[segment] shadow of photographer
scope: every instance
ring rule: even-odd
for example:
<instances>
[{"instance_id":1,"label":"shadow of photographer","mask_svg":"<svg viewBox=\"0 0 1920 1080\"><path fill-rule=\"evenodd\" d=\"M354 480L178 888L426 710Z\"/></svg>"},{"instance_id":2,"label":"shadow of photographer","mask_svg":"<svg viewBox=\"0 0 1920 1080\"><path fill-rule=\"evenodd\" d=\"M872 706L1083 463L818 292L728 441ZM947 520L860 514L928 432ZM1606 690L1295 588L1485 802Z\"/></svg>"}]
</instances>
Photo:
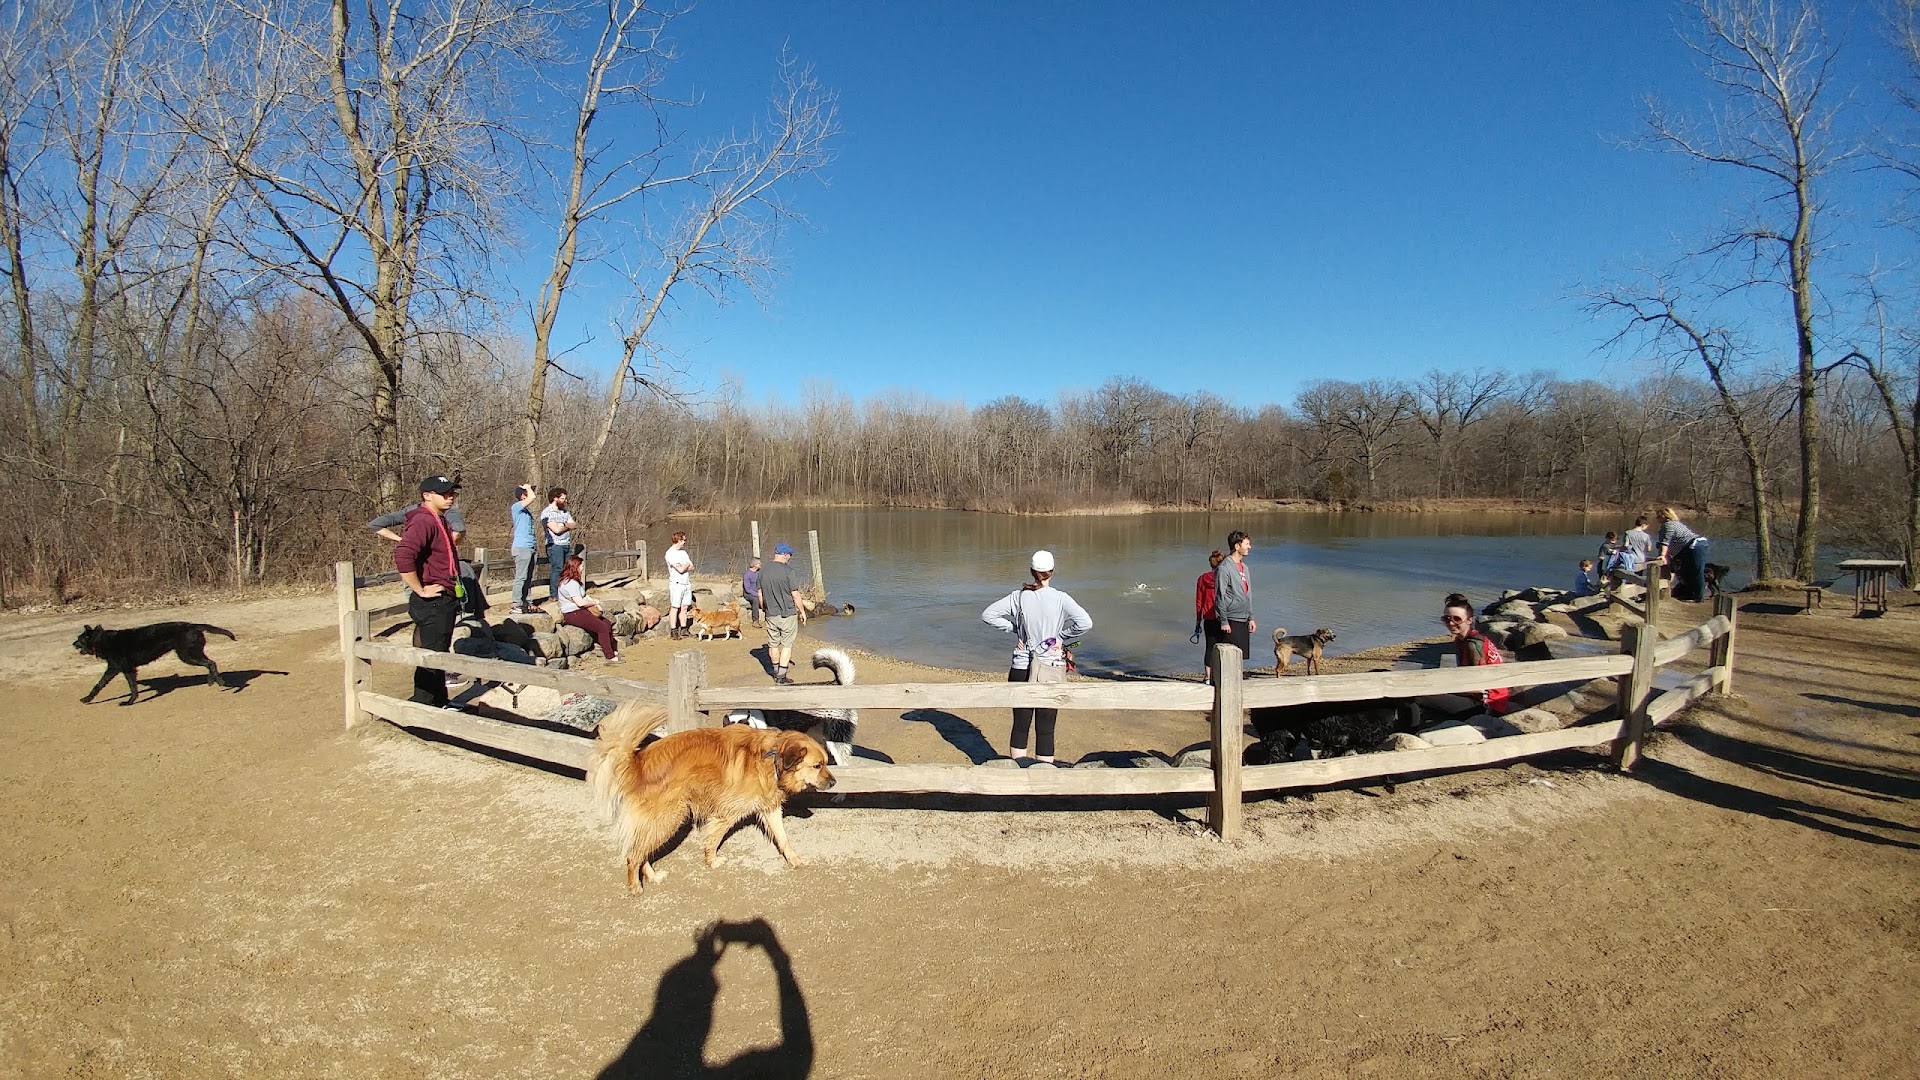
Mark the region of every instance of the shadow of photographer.
<instances>
[{"instance_id":1,"label":"shadow of photographer","mask_svg":"<svg viewBox=\"0 0 1920 1080\"><path fill-rule=\"evenodd\" d=\"M748 920L716 922L696 935L694 952L666 970L658 985L652 1014L636 1032L620 1056L599 1072L600 1080L679 1077L802 1078L810 1074L814 1056L814 1044L805 1000L794 978L789 956L764 918ZM751 1048L722 1064L708 1065L703 1052L712 1028L719 983L715 968L730 945L759 948L765 953L777 979L781 1042L775 1046Z\"/></svg>"}]
</instances>

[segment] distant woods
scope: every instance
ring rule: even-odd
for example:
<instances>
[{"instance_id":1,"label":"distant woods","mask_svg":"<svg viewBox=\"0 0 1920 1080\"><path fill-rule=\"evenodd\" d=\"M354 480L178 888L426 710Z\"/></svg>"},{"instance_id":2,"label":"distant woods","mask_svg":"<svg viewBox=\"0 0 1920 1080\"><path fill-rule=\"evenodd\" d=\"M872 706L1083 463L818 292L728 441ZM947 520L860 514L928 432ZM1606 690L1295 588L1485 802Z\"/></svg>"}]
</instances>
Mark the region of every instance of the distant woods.
<instances>
[{"instance_id":1,"label":"distant woods","mask_svg":"<svg viewBox=\"0 0 1920 1080\"><path fill-rule=\"evenodd\" d=\"M1827 88L1837 68L1811 7L1708 0L1687 15L1702 76L1692 110L1650 112L1646 144L1697 161L1726 204L1749 212L1668 265L1587 290L1597 345L1611 338L1620 360L1560 377L1408 360L1399 379L1311 382L1287 402L1227 401L1118 377L1047 400L934 401L905 392L848 399L821 358L797 405L765 406L760 386L715 383L666 347L662 328L692 298L763 296L802 192L831 165L839 134L833 96L790 56L767 58L768 105L757 116L715 116L678 94L670 29L685 12L626 0L527 6L497 0L362 6L345 0L0 0L0 462L9 492L0 573L2 600L314 579L335 557L380 554L359 523L410 501L423 473L462 472L475 543L502 545L512 484L567 485L590 546L628 546L672 512L825 501L1029 512L1112 505L1217 506L1233 499L1312 500L1341 508L1480 498L1575 508L1666 504L1741 516L1763 559L1777 545L1805 577L1817 540L1910 554L1920 530L1920 426L1913 291L1891 268L1856 274L1849 260L1873 245L1823 243L1821 222L1873 218L1871 206L1831 215L1845 170L1866 163L1920 187L1913 72L1880 95L1875 124L1847 120L1872 87ZM1920 56L1911 2L1893 4L1887 37L1907 60ZM541 275L519 295L505 269L530 265ZM1909 236L1912 217L1887 214L1879 234ZM1327 371L1324 358L1286 355L1272 363ZM593 313L574 309L583 281L593 286ZM561 329L600 324L590 343Z\"/></svg>"}]
</instances>

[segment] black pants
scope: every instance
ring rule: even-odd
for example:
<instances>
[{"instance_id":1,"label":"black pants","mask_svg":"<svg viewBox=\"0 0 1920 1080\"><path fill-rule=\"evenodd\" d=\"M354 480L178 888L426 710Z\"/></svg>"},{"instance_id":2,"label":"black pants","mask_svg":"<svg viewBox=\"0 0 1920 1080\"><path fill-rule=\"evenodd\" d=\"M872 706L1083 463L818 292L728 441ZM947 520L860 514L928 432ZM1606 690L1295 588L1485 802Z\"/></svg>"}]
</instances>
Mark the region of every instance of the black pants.
<instances>
[{"instance_id":1,"label":"black pants","mask_svg":"<svg viewBox=\"0 0 1920 1080\"><path fill-rule=\"evenodd\" d=\"M438 597L424 598L416 594L408 600L408 609L415 628L414 647L443 653L450 649L452 634L460 607L460 602L450 589ZM409 700L437 707L447 706L449 700L444 671L419 666L414 673L414 688Z\"/></svg>"},{"instance_id":2,"label":"black pants","mask_svg":"<svg viewBox=\"0 0 1920 1080\"><path fill-rule=\"evenodd\" d=\"M758 626L764 613L758 592L744 594L744 598L751 616L752 625Z\"/></svg>"},{"instance_id":3,"label":"black pants","mask_svg":"<svg viewBox=\"0 0 1920 1080\"><path fill-rule=\"evenodd\" d=\"M1217 662L1215 647L1221 639L1218 618L1206 619L1200 626L1203 637L1203 664L1208 685L1217 683Z\"/></svg>"},{"instance_id":4,"label":"black pants","mask_svg":"<svg viewBox=\"0 0 1920 1080\"><path fill-rule=\"evenodd\" d=\"M1058 710L1050 708L1037 709L1025 708L1012 709L1013 719L1010 741L1010 749L1025 749L1030 725L1034 728L1035 740L1033 751L1036 756L1050 758L1054 756L1054 736ZM1030 669L1009 668L1007 682L1029 682Z\"/></svg>"},{"instance_id":5,"label":"black pants","mask_svg":"<svg viewBox=\"0 0 1920 1080\"><path fill-rule=\"evenodd\" d=\"M1208 624L1212 635L1209 651L1208 673L1211 680L1217 685L1219 680L1220 668L1217 650L1218 645L1230 644L1240 648L1243 664L1250 651L1250 620L1229 620L1230 631L1221 632L1219 621L1215 620Z\"/></svg>"}]
</instances>

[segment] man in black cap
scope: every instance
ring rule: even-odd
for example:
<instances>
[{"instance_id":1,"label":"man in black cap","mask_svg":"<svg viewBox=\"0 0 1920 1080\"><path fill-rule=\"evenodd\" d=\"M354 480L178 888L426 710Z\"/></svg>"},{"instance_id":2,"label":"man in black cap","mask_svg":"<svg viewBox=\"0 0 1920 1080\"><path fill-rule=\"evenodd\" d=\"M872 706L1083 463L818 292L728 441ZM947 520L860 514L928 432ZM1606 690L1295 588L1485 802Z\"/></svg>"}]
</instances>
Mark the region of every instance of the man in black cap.
<instances>
[{"instance_id":1,"label":"man in black cap","mask_svg":"<svg viewBox=\"0 0 1920 1080\"><path fill-rule=\"evenodd\" d=\"M395 567L410 593L407 610L415 626L414 647L439 652L448 652L461 601L456 546L444 516L460 490L456 482L444 475L433 475L420 482L421 505L408 512L393 558ZM441 671L416 667L411 701L442 708L448 705L447 685Z\"/></svg>"}]
</instances>

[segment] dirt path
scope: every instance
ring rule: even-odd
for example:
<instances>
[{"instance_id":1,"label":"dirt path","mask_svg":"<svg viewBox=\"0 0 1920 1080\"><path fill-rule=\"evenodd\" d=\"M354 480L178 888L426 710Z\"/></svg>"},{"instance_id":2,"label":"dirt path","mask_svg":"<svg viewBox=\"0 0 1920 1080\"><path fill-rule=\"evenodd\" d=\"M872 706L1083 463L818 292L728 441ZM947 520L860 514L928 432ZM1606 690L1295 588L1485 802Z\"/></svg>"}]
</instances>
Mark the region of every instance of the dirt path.
<instances>
[{"instance_id":1,"label":"dirt path","mask_svg":"<svg viewBox=\"0 0 1920 1080\"><path fill-rule=\"evenodd\" d=\"M163 613L247 630L211 651L248 686L223 695L169 660L148 672L162 693L132 708L76 703L98 672L65 645L81 621L39 616L0 636L0 807L7 823L0 893L0 1073L23 1076L671 1076L680 1075L873 1076L1912 1076L1920 990L1920 606L1875 620L1783 615L1785 597L1744 598L1737 697L1698 705L1632 778L1611 775L1591 753L1378 789L1248 805L1249 837L1227 848L1197 828L1198 809L1005 813L821 805L797 812L788 832L811 866L787 872L757 832L736 833L713 872L685 848L666 857L667 882L638 901L622 890L618 856L575 779L495 761L378 726L362 736L341 734L337 648L325 597L309 617L227 609ZM1003 716L865 720L861 744L902 760L961 760L972 740L1004 744ZM1174 717L1136 728L1063 718L1064 753L1186 738ZM721 678L760 679L748 642L711 646ZM635 649L631 674L660 678L669 644ZM863 678L902 678L909 669L873 660Z\"/></svg>"}]
</instances>

